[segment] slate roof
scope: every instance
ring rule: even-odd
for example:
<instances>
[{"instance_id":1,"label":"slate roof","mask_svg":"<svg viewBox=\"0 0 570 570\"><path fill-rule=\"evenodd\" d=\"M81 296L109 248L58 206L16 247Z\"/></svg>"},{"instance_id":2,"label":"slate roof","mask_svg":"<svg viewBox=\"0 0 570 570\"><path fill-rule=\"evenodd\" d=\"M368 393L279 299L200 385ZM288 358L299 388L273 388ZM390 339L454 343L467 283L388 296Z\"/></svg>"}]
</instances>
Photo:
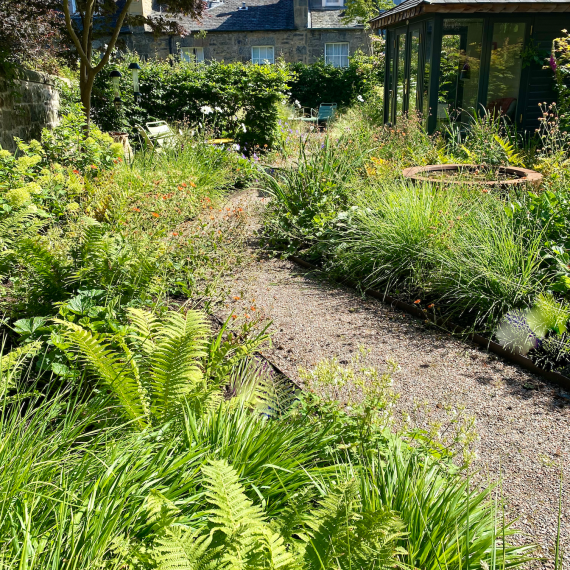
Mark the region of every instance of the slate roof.
<instances>
[{"instance_id":1,"label":"slate roof","mask_svg":"<svg viewBox=\"0 0 570 570\"><path fill-rule=\"evenodd\" d=\"M375 28L374 23L389 17L396 15L401 12L405 12L419 7L424 4L433 5L438 5L451 4L458 5L462 4L481 5L491 5L496 6L502 4L530 4L534 5L541 4L566 4L570 5L570 0L501 0L497 1L485 0L404 0L402 3L389 10L383 12L378 16L369 21Z\"/></svg>"},{"instance_id":2,"label":"slate roof","mask_svg":"<svg viewBox=\"0 0 570 570\"><path fill-rule=\"evenodd\" d=\"M353 22L346 26L342 21L343 10L337 10L311 10L310 15L311 29L344 29L363 28L364 24L357 22Z\"/></svg>"},{"instance_id":3,"label":"slate roof","mask_svg":"<svg viewBox=\"0 0 570 570\"><path fill-rule=\"evenodd\" d=\"M224 0L224 2L205 11L202 20L198 22L190 18L178 17L174 18L190 31L266 31L295 29L294 22L293 0L245 0L247 9L240 10L243 0ZM154 11L153 15L157 16L161 15L168 18L168 14Z\"/></svg>"}]
</instances>

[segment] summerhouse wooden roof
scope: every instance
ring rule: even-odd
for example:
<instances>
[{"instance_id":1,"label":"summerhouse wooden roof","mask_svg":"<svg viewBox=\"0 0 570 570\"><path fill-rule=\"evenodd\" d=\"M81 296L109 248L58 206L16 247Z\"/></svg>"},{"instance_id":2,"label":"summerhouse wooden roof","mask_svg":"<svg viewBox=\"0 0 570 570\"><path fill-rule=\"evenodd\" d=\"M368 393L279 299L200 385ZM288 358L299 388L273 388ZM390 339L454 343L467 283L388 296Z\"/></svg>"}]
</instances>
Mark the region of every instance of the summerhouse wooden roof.
<instances>
[{"instance_id":1,"label":"summerhouse wooden roof","mask_svg":"<svg viewBox=\"0 0 570 570\"><path fill-rule=\"evenodd\" d=\"M543 13L558 12L570 12L570 0L563 1L559 0L504 0L492 2L488 0L406 0L392 9L384 12L369 21L372 29L380 29L401 21L426 13L510 13L539 12Z\"/></svg>"}]
</instances>

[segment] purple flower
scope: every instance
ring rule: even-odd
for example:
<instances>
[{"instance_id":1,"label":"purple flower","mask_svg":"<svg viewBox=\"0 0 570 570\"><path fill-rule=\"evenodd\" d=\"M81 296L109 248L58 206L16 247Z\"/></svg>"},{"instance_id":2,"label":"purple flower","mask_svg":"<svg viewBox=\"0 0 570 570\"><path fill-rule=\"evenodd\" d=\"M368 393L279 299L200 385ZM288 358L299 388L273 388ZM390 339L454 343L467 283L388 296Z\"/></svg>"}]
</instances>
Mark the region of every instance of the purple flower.
<instances>
[{"instance_id":1,"label":"purple flower","mask_svg":"<svg viewBox=\"0 0 570 570\"><path fill-rule=\"evenodd\" d=\"M550 57L549 63L551 68L553 72L556 72L557 68L557 63L553 53Z\"/></svg>"}]
</instances>

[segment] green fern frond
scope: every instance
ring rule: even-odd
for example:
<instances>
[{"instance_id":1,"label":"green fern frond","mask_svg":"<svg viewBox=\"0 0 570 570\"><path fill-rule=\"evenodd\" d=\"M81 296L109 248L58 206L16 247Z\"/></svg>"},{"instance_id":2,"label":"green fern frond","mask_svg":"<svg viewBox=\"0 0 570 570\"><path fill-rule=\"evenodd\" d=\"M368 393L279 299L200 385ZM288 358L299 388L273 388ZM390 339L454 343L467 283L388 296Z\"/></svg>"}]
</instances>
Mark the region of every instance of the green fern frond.
<instances>
[{"instance_id":1,"label":"green fern frond","mask_svg":"<svg viewBox=\"0 0 570 570\"><path fill-rule=\"evenodd\" d=\"M151 354L155 348L155 344L156 334L160 327L159 321L151 312L133 308L127 309L133 328L133 332L130 336L137 344L145 354Z\"/></svg>"},{"instance_id":2,"label":"green fern frond","mask_svg":"<svg viewBox=\"0 0 570 570\"><path fill-rule=\"evenodd\" d=\"M9 213L0 220L0 269L3 266L7 258L15 253L16 245L23 235L34 235L42 222L36 219L36 224L32 223L32 219L37 218L37 212L27 209Z\"/></svg>"},{"instance_id":3,"label":"green fern frond","mask_svg":"<svg viewBox=\"0 0 570 570\"><path fill-rule=\"evenodd\" d=\"M279 417L289 410L297 398L297 390L290 380L274 372L268 363L257 359L248 357L239 362L230 373L226 390L233 398L231 402L233 406L243 406L255 410L259 413L268 417Z\"/></svg>"},{"instance_id":4,"label":"green fern frond","mask_svg":"<svg viewBox=\"0 0 570 570\"><path fill-rule=\"evenodd\" d=\"M198 360L206 355L205 347L208 328L203 316L199 312L189 311L185 317L177 313L172 312L168 314L167 320L156 333L156 347L150 357L151 365L152 409L155 417L164 419L171 416L178 409L184 399L192 390L193 386L200 382L203 377Z\"/></svg>"},{"instance_id":5,"label":"green fern frond","mask_svg":"<svg viewBox=\"0 0 570 570\"><path fill-rule=\"evenodd\" d=\"M350 551L350 535L356 521L359 517L355 509L355 504L357 496L357 484L353 481L335 487L320 503L318 508L312 513L306 524L309 528L310 538L305 551L305 562L309 568L320 569L327 569L331 566L339 567L342 560L348 558Z\"/></svg>"},{"instance_id":6,"label":"green fern frond","mask_svg":"<svg viewBox=\"0 0 570 570\"><path fill-rule=\"evenodd\" d=\"M283 511L279 517L272 521L271 525L286 541L291 542L294 535L304 542L308 542L309 538L305 532L306 525L312 514L307 509L307 505L313 504L315 497L315 488L308 488L299 491L288 497L287 507Z\"/></svg>"},{"instance_id":7,"label":"green fern frond","mask_svg":"<svg viewBox=\"0 0 570 570\"><path fill-rule=\"evenodd\" d=\"M154 533L169 526L173 523L180 517L181 513L174 503L166 498L163 494L156 490L151 490L144 503L144 507L148 514L148 522L153 525Z\"/></svg>"},{"instance_id":8,"label":"green fern frond","mask_svg":"<svg viewBox=\"0 0 570 570\"><path fill-rule=\"evenodd\" d=\"M211 548L212 538L210 534L202 534L197 530L175 527L168 530L158 541L154 556L158 570L212 570L221 568L215 559L219 556L219 549Z\"/></svg>"},{"instance_id":9,"label":"green fern frond","mask_svg":"<svg viewBox=\"0 0 570 570\"><path fill-rule=\"evenodd\" d=\"M494 139L500 146L505 153L507 157L509 164L517 166L524 166L524 165L519 154L515 152L514 146L511 142L503 140L499 135L495 134Z\"/></svg>"},{"instance_id":10,"label":"green fern frond","mask_svg":"<svg viewBox=\"0 0 570 570\"><path fill-rule=\"evenodd\" d=\"M282 536L267 530L260 536L261 552L265 554L264 559L266 568L273 570L291 570L301 568L296 559L294 552L288 549Z\"/></svg>"},{"instance_id":11,"label":"green fern frond","mask_svg":"<svg viewBox=\"0 0 570 570\"><path fill-rule=\"evenodd\" d=\"M97 335L83 329L79 329L71 323L60 321L68 326L68 330L65 335L79 353L81 359L115 395L121 404L125 414L130 420L134 420L142 429L147 423L145 412L144 399L146 395L137 379L133 376L130 364L122 359L120 354L113 350L107 343L102 340L101 335Z\"/></svg>"},{"instance_id":12,"label":"green fern frond","mask_svg":"<svg viewBox=\"0 0 570 570\"><path fill-rule=\"evenodd\" d=\"M214 529L222 532L229 538L244 538L243 534L251 534L252 527L261 526L265 523L265 519L260 508L252 503L245 494L236 471L223 460L213 460L202 467L203 479L206 497L213 507L206 511L209 515L210 522Z\"/></svg>"},{"instance_id":13,"label":"green fern frond","mask_svg":"<svg viewBox=\"0 0 570 570\"><path fill-rule=\"evenodd\" d=\"M42 344L39 340L22 346L15 349L6 354L0 355L0 396L3 396L7 391L16 387L16 381L26 361L31 358L37 355L41 349Z\"/></svg>"},{"instance_id":14,"label":"green fern frond","mask_svg":"<svg viewBox=\"0 0 570 570\"><path fill-rule=\"evenodd\" d=\"M65 284L68 282L70 276L69 269L59 258L56 254L49 250L47 246L39 239L25 239L19 242L18 247L18 254L20 259L20 263L24 266L30 275L30 279L34 286L35 296L47 299L51 303L65 298L66 294Z\"/></svg>"},{"instance_id":15,"label":"green fern frond","mask_svg":"<svg viewBox=\"0 0 570 570\"><path fill-rule=\"evenodd\" d=\"M404 530L405 526L396 513L386 507L374 512L364 512L361 519L356 522L355 530L351 537L350 549L352 558L362 566L374 559L375 567L381 570L385 568L393 568L395 554L407 554L404 550L397 547L397 543L405 536Z\"/></svg>"}]
</instances>

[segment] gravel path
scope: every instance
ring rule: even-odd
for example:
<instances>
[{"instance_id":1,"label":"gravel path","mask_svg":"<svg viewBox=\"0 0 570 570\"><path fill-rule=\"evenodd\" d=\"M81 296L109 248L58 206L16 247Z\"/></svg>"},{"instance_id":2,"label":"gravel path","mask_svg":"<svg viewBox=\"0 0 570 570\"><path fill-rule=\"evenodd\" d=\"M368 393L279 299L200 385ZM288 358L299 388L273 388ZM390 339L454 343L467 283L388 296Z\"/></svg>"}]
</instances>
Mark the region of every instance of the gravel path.
<instances>
[{"instance_id":1,"label":"gravel path","mask_svg":"<svg viewBox=\"0 0 570 570\"><path fill-rule=\"evenodd\" d=\"M465 405L466 412L476 416L479 439L475 467L495 479L503 475L503 491L508 503L510 518L521 517L516 525L530 536L551 559L556 535L560 474L564 475L562 530L566 569L570 567L570 395L517 366L502 360L471 343L456 339L440 331L426 328L421 322L374 299L361 297L354 290L333 285L289 262L259 256L233 276L232 295L227 304L235 313L251 312L251 306L273 322L273 348L264 354L292 378L298 380L297 368L312 366L322 359L335 357L347 361L361 344L371 350L370 361L383 370L388 359L398 362L399 368L394 374L394 388L401 396L396 407L401 411L412 411L416 401L426 402L436 418L446 404ZM256 226L256 211L264 201L251 192L232 197L232 203L250 212L252 234ZM549 563L535 563L535 568L553 568ZM256 253L254 240L251 253Z\"/></svg>"}]
</instances>

